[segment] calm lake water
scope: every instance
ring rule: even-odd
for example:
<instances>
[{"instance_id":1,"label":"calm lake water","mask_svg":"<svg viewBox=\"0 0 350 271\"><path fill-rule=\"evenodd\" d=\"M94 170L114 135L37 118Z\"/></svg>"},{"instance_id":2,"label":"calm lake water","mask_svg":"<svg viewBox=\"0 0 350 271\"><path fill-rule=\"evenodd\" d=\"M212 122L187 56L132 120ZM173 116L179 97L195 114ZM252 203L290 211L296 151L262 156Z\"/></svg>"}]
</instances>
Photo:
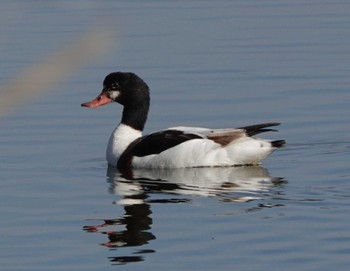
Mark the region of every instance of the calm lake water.
<instances>
[{"instance_id":1,"label":"calm lake water","mask_svg":"<svg viewBox=\"0 0 350 271\"><path fill-rule=\"evenodd\" d=\"M350 249L350 124L350 4L346 1L277 1L107 1L11 1L1 3L0 32L0 63L1 100L6 96L6 86L19 79L24 71L31 70L57 51L62 50L81 36L94 31L107 31L111 45L105 53L91 59L35 96L25 92L25 102L11 105L11 109L0 120L0 264L2 270L275 270L348 270ZM264 134L266 138L288 140L287 147L274 153L260 167L212 169L188 169L161 171L136 171L133 180L108 167L104 157L108 137L121 116L121 106L112 105L94 110L83 109L79 105L99 94L105 74L118 70L136 72L151 86L152 104L145 132L180 125L212 127L235 127L269 121L282 122L279 133Z\"/></svg>"}]
</instances>

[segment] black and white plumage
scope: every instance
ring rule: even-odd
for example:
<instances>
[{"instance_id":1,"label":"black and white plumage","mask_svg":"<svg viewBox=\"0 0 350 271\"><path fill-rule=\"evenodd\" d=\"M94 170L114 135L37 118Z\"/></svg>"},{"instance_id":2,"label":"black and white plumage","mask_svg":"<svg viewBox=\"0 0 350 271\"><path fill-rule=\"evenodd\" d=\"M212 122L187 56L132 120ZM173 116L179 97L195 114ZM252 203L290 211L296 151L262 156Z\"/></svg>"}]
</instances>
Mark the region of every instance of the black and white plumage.
<instances>
[{"instance_id":1,"label":"black and white plumage","mask_svg":"<svg viewBox=\"0 0 350 271\"><path fill-rule=\"evenodd\" d=\"M91 101L81 105L92 108L111 103L115 101L124 106L121 122L112 133L108 143L106 157L109 164L120 169L137 168L166 168L235 166L240 165L253 165L258 164L272 152L286 144L284 140L273 141L252 137L261 133L275 130L271 128L280 124L274 122L229 129L213 129L194 127L176 127L170 128L142 136L142 132L147 119L150 103L149 88L145 82L134 73L116 72L108 75L103 82L103 89L99 96Z\"/></svg>"}]
</instances>

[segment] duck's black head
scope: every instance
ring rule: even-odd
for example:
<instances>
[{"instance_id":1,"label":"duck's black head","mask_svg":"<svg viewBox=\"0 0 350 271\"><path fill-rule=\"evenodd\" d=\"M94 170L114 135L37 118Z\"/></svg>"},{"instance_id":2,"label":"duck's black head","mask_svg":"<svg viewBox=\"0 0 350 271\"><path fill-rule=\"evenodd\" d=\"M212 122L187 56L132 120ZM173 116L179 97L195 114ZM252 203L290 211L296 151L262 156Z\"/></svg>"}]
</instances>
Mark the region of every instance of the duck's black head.
<instances>
[{"instance_id":1,"label":"duck's black head","mask_svg":"<svg viewBox=\"0 0 350 271\"><path fill-rule=\"evenodd\" d=\"M114 102L117 102L124 106L122 121L122 123L129 125L136 129L142 130L146 121L150 102L149 92L149 88L145 82L139 77L136 74L127 72L114 72L106 76L103 82L103 88L101 93L94 99L89 102L87 102L80 105L84 107L94 108Z\"/></svg>"},{"instance_id":2,"label":"duck's black head","mask_svg":"<svg viewBox=\"0 0 350 271\"><path fill-rule=\"evenodd\" d=\"M139 77L136 74L127 72L114 72L106 76L103 82L103 88L101 93L93 100L89 102L81 104L83 105L81 106L93 108L108 104L114 101L119 103L124 106L131 107L139 106L146 103L149 107L149 88L145 82Z\"/></svg>"}]
</instances>

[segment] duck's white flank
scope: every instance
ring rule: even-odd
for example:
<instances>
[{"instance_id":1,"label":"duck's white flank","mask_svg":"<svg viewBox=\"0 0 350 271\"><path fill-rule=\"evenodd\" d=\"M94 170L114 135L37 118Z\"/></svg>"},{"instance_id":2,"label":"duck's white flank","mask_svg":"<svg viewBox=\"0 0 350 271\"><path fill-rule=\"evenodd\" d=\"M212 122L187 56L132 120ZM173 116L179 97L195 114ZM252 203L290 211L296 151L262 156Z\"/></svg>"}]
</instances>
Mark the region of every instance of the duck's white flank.
<instances>
[{"instance_id":1,"label":"duck's white flank","mask_svg":"<svg viewBox=\"0 0 350 271\"><path fill-rule=\"evenodd\" d=\"M173 168L196 167L217 167L237 165L258 164L272 152L276 149L271 145L270 141L263 139L244 136L236 140L230 144L224 147L217 143L209 139L196 139L190 140L166 150L159 154L155 154L142 157L133 156L132 163L134 168Z\"/></svg>"},{"instance_id":2,"label":"duck's white flank","mask_svg":"<svg viewBox=\"0 0 350 271\"><path fill-rule=\"evenodd\" d=\"M142 136L142 132L122 123L120 123L116 128L111 135L107 146L106 157L107 160L109 165L116 166L119 158L120 156L125 150L129 145L131 143L138 138Z\"/></svg>"}]
</instances>

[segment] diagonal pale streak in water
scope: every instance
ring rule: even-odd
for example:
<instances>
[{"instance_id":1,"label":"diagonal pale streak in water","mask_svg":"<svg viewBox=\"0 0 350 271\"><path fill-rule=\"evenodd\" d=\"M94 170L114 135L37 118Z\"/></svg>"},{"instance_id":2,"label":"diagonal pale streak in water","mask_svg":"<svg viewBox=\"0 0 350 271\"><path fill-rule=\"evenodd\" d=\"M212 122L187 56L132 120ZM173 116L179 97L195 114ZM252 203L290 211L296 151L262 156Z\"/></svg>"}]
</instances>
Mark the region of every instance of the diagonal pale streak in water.
<instances>
[{"instance_id":1,"label":"diagonal pale streak in water","mask_svg":"<svg viewBox=\"0 0 350 271\"><path fill-rule=\"evenodd\" d=\"M15 107L20 105L42 92L46 91L52 86L69 75L75 70L80 68L91 59L104 52L108 49L112 42L108 31L99 29L94 29L78 38L65 48L58 52L53 53L41 62L30 67L25 70L6 84L0 86L0 117L6 114Z\"/></svg>"}]
</instances>

